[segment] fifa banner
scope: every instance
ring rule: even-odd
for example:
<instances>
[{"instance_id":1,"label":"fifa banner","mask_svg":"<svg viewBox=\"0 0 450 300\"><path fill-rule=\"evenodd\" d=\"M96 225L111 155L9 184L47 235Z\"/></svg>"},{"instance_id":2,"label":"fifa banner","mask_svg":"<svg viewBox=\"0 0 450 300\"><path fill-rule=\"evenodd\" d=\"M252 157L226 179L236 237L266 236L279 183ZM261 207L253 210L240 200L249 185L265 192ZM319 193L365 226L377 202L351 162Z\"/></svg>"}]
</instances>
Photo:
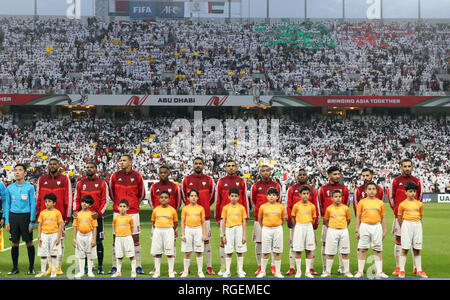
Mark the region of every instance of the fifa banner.
<instances>
[{"instance_id":1,"label":"fifa banner","mask_svg":"<svg viewBox=\"0 0 450 300\"><path fill-rule=\"evenodd\" d=\"M129 2L129 15L131 19L149 19L158 17L159 18L184 18L184 2L160 2L138 1L133 2Z\"/></svg>"},{"instance_id":2,"label":"fifa banner","mask_svg":"<svg viewBox=\"0 0 450 300\"><path fill-rule=\"evenodd\" d=\"M387 107L450 107L450 97L416 96L290 96L245 96L203 95L81 95L77 94L63 95L19 94L0 94L0 105L94 105L117 106L262 106L285 107Z\"/></svg>"}]
</instances>

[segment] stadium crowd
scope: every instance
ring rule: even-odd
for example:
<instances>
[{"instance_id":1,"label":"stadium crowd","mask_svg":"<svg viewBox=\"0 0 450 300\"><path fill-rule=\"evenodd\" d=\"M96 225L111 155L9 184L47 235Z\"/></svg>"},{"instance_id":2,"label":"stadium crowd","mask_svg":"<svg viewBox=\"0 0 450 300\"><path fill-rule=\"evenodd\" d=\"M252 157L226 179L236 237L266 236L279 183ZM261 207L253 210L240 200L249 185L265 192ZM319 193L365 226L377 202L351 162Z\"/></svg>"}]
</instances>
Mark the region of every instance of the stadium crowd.
<instances>
[{"instance_id":1,"label":"stadium crowd","mask_svg":"<svg viewBox=\"0 0 450 300\"><path fill-rule=\"evenodd\" d=\"M14 17L0 19L0 91L4 92L40 90L51 93L173 94L286 94L367 93L425 94L429 92L450 92L450 82L437 74L449 74L449 52L450 36L448 23L398 23L384 24L379 21L352 23L329 19L307 28L305 24L296 24L295 31L303 31L302 47L298 48L287 40L294 34L292 30L282 40L267 32L279 30L278 26L287 28L288 23L272 24L260 24L222 23L168 20L134 21L129 24L125 22L107 22L91 18L87 22L65 19L24 19Z\"/></svg>"},{"instance_id":2,"label":"stadium crowd","mask_svg":"<svg viewBox=\"0 0 450 300\"><path fill-rule=\"evenodd\" d=\"M375 171L377 183L383 186L389 185L392 179L400 174L399 161L407 157L413 159L414 165L413 174L422 180L424 192L450 192L450 186L450 122L444 118L401 116L361 116L353 119L334 116L313 115L301 121L285 119L280 120L278 155L274 150L275 145L271 145L271 152L251 154L240 151L233 155L217 153L207 155L195 151L183 152L175 141L176 133L171 129L175 116L169 114L165 117L145 119L120 120L108 118L90 118L72 119L67 116L61 118L41 117L28 124L21 123L9 115L0 116L0 177L2 181L13 182L13 167L20 162L30 166L28 180L35 183L40 175L47 172L48 158L59 157L66 176L70 176L73 184L84 172L88 161L93 160L97 161L100 176L108 180L110 175L119 169L120 154L133 154L133 167L140 172L145 180L156 180L159 166L168 165L172 171L172 180L181 182L182 178L192 172L193 157L200 156L205 157L206 173L216 180L225 175L224 163L227 158L236 158L240 174L246 178L249 187L258 178L259 166L263 163L272 165L275 178L281 183L284 191L296 180L297 171L300 167L305 168L310 176L311 183L317 187L327 183L326 169L333 165L341 167L344 182L351 191L362 183L361 170L365 167L370 167ZM203 132L204 139L210 132ZM225 140L224 133L218 133ZM232 116L224 115L223 120Z\"/></svg>"}]
</instances>

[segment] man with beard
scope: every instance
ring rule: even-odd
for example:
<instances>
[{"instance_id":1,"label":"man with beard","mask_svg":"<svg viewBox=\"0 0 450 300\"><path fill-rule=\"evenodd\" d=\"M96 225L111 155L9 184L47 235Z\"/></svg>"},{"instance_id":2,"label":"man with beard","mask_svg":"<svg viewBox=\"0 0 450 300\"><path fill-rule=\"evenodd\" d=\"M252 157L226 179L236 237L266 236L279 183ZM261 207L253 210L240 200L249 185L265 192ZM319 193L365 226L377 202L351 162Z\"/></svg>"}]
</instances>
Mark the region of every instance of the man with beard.
<instances>
[{"instance_id":1,"label":"man with beard","mask_svg":"<svg viewBox=\"0 0 450 300\"><path fill-rule=\"evenodd\" d=\"M199 197L197 203L203 207L205 211L206 235L206 239L204 243L204 250L207 266L207 272L210 276L215 274L212 268L212 257L210 241L211 235L210 224L211 210L210 206L214 203L214 197L215 185L213 179L202 173L205 167L203 159L200 157L196 157L193 162L194 173L185 177L182 182L181 194L184 205L189 205L188 192L193 189L198 191Z\"/></svg>"},{"instance_id":2,"label":"man with beard","mask_svg":"<svg viewBox=\"0 0 450 300\"><path fill-rule=\"evenodd\" d=\"M366 188L366 184L373 181L374 174L373 170L372 170L368 168L364 168L362 171L362 175L364 183L360 186L355 189L353 200L353 204L355 215L356 217L357 204L358 206L359 201L367 197ZM383 200L384 195L383 188L377 185L377 191L376 198L382 200Z\"/></svg>"},{"instance_id":3,"label":"man with beard","mask_svg":"<svg viewBox=\"0 0 450 300\"><path fill-rule=\"evenodd\" d=\"M254 183L251 189L250 199L253 209L255 219L254 224L252 238L255 243L255 253L257 261L258 267L257 272L256 270L255 275L259 275L261 271L261 260L262 242L261 229L260 225L258 221L258 215L259 207L268 201L267 197L267 193L270 188L276 188L280 194L281 192L281 188L279 184L271 179L272 172L271 168L267 165L263 165L260 170L260 175L261 179ZM275 274L275 267L274 262L272 256L272 263L271 270L272 274ZM281 196L278 199L279 204L281 201Z\"/></svg>"},{"instance_id":4,"label":"man with beard","mask_svg":"<svg viewBox=\"0 0 450 300\"><path fill-rule=\"evenodd\" d=\"M114 217L119 214L118 206L120 200L125 199L128 201L129 205L128 215L132 216L135 224L132 233L135 248L136 266L136 274L144 274L141 263L141 247L139 239L140 229L140 218L139 220L140 202L145 198L145 188L141 174L132 169L132 157L129 155L122 155L120 159L120 164L121 170L116 172L111 176L109 185L111 198L113 201L113 205ZM112 261L112 268L109 273L110 274L117 272L117 260L115 256L115 247L113 246ZM115 235L113 232L113 244L114 246L115 239Z\"/></svg>"},{"instance_id":5,"label":"man with beard","mask_svg":"<svg viewBox=\"0 0 450 300\"><path fill-rule=\"evenodd\" d=\"M215 197L215 204L216 202L215 211L215 218L218 226L222 229L221 222L222 208L230 202L229 197L229 190L232 188L237 188L239 191L239 198L238 203L244 206L246 209L247 217L249 214L249 208L247 196L247 190L245 180L237 175L237 166L235 160L227 160L225 170L227 175L219 179L216 186ZM226 269L225 264L225 260L224 245L221 241L220 248L220 254L221 268L218 274L222 276Z\"/></svg>"},{"instance_id":6,"label":"man with beard","mask_svg":"<svg viewBox=\"0 0 450 300\"><path fill-rule=\"evenodd\" d=\"M291 213L294 206L297 202L301 201L301 197L300 188L303 186L308 186L310 190L310 196L308 200L314 205L318 216L319 212L317 194L317 190L311 185L308 182L309 177L305 169L301 168L298 172L297 180L298 182L288 188L287 199L287 206L288 226L290 229L290 236L289 240L290 250L290 268L286 275L293 275L295 272L295 253L292 248L293 234L294 229L291 222ZM313 275L318 275L318 273L313 269L315 256L313 252L313 256L311 264L312 268L309 272ZM313 225L313 229L317 229L318 225L318 217L317 218Z\"/></svg>"},{"instance_id":7,"label":"man with beard","mask_svg":"<svg viewBox=\"0 0 450 300\"><path fill-rule=\"evenodd\" d=\"M349 200L349 192L348 188L344 185L340 183L341 177L341 173L340 168L336 166L331 166L327 171L329 182L323 186L319 190L318 199L319 209L320 215L323 217L328 206L333 204L332 196L332 192L336 190L341 191L342 195L342 204L348 206ZM323 272L325 273L326 262L327 256L325 252L327 230L328 228L325 224L325 219L322 228L322 234L321 238L322 242L322 251ZM338 253L339 261L339 273L343 274L344 267L342 262L342 258L340 253Z\"/></svg>"},{"instance_id":8,"label":"man with beard","mask_svg":"<svg viewBox=\"0 0 450 300\"><path fill-rule=\"evenodd\" d=\"M47 194L52 193L56 195L57 199L55 206L55 208L61 212L64 222L61 239L62 252L60 256L57 256L57 261L56 274L59 275L63 274L61 267L62 267L62 259L64 255L64 250L65 230L72 217L73 202L72 187L69 177L61 174L60 171L60 163L58 159L54 158L49 160L48 171L49 173L41 176L38 181L36 195L37 193L37 208L36 215L38 219L40 212L46 209L45 205L44 196ZM47 275L51 273L51 266L47 271Z\"/></svg>"},{"instance_id":9,"label":"man with beard","mask_svg":"<svg viewBox=\"0 0 450 300\"><path fill-rule=\"evenodd\" d=\"M418 189L415 198L422 202L422 198L421 183L420 179L412 176L413 165L411 159L403 159L400 163L401 175L393 179L391 186L391 192L389 196L389 203L394 213L395 218L393 223L392 232L396 238L395 240L394 253L396 263L396 267L392 275L399 275L400 269L401 241L401 231L397 216L398 212L398 206L407 198L405 188L406 182L412 182L418 185ZM416 269L414 266L414 274L417 274Z\"/></svg>"},{"instance_id":10,"label":"man with beard","mask_svg":"<svg viewBox=\"0 0 450 300\"><path fill-rule=\"evenodd\" d=\"M108 187L105 181L100 179L97 175L97 166L95 162L89 162L86 171L86 177L81 179L76 186L74 198L74 218L76 218L78 210L81 210L81 200L85 195L89 195L94 199L94 203L90 208L93 219L96 219L98 224L96 240L98 263L97 270L98 274L104 274L103 267L104 248L102 242L104 238L104 228L103 215L107 209L109 198L110 200Z\"/></svg>"}]
</instances>

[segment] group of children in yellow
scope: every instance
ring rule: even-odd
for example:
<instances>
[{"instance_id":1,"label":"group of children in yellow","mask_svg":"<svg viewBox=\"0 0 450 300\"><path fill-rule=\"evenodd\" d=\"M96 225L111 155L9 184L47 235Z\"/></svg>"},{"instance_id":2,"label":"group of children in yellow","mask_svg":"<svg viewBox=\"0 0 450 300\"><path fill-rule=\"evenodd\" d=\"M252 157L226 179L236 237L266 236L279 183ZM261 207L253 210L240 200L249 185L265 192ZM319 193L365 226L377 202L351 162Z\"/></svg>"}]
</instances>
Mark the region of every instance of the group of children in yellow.
<instances>
[{"instance_id":1,"label":"group of children in yellow","mask_svg":"<svg viewBox=\"0 0 450 300\"><path fill-rule=\"evenodd\" d=\"M332 205L328 206L323 215L325 229L322 237L325 247L325 263L321 277L330 277L335 254L340 254L345 277L362 277L368 248L372 248L375 254L376 278L385 278L389 277L382 271L382 254L383 240L386 234L385 210L383 201L376 198L377 185L371 182L366 185L367 197L358 203L355 230L355 237L358 241L358 270L355 275L351 274L349 264L350 242L348 228L351 216L349 208L342 203L342 193L339 189L332 192ZM296 278L301 277L301 254L305 250L305 277L314 278L311 272L316 243L313 225L318 216L315 206L308 201L310 190L308 186L302 186L300 192L302 200L294 205L291 216L287 216L284 206L278 202L279 194L278 189L270 188L267 193L268 202L259 207L258 220L261 227L262 245L261 270L256 277L260 278L265 276L270 253L272 253L276 277L283 278L280 270L283 247L283 225L286 219L290 218L293 225L292 249L295 253ZM230 267L233 253L237 253L237 277L245 277L243 254L247 251L246 238L248 216L245 207L238 203L239 191L232 187L229 191L229 203L223 208L220 225L221 242L225 245L225 270L223 277L231 277ZM151 253L154 258L154 277L160 277L161 257L164 253L167 257L169 277L175 277L174 269L176 232L178 225L177 211L169 205L169 192L163 191L160 195L160 204L152 211L152 236ZM206 237L205 212L203 207L197 204L199 193L195 189L188 192L189 204L184 207L181 213L181 249L184 254L184 269L179 277L188 277L192 253L196 254L198 278L205 277L202 269L204 244ZM399 278L405 276L406 255L412 246L414 254L414 263L417 270L421 270L422 228L423 204L414 198L418 189L416 183L408 182L405 187L407 199L400 204L398 211L398 221L401 227L401 237L402 247ZM61 237L63 220L60 212L53 207L57 198L50 194L45 197L46 210L40 214L38 232L39 241L38 254L41 258L41 271L36 277L44 276L48 256L52 270L56 269L56 257L61 251ZM82 198L82 209L78 212L74 222L73 245L76 249L76 255L79 260L79 272L74 277L82 277L85 269L85 258L87 258L89 277L94 277L92 271L93 261L96 257L95 243L97 221L92 218L89 208L93 203L92 197L87 195ZM121 270L123 257L131 258L131 277L136 277L136 262L132 236L133 218L127 214L129 205L127 200L123 199L118 204L119 214L114 217L112 224L115 235L115 253L117 260L117 271L112 277L122 276ZM53 271L50 277L57 277Z\"/></svg>"}]
</instances>

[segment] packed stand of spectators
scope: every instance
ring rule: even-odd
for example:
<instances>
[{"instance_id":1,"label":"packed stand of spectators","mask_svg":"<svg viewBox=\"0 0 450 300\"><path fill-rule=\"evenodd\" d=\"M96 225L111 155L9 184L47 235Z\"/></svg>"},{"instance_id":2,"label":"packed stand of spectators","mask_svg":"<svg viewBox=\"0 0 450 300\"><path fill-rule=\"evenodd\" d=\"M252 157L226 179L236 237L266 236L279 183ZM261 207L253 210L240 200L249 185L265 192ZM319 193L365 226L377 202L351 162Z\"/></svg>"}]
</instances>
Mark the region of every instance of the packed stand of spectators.
<instances>
[{"instance_id":1,"label":"packed stand of spectators","mask_svg":"<svg viewBox=\"0 0 450 300\"><path fill-rule=\"evenodd\" d=\"M389 93L402 94L426 94L432 92L446 93L450 91L449 79L439 78L438 74L449 75L449 58L450 30L447 23L437 24L424 22L384 24L378 21L356 23L343 23L339 20L322 21L319 26L325 26L327 34L322 36L327 43L318 47L312 38L320 35L316 26L305 30L304 24L295 25L297 29L308 33L315 47L298 48L286 41L273 45L274 37L267 32L277 26L288 27L289 23L267 24L218 23L190 20L168 20L134 21L129 24L90 19L86 22L64 18L55 20L12 18L0 18L0 92L20 91L24 93L40 90L50 93L97 94L227 94L231 95L250 94L345 94L354 93L377 94Z\"/></svg>"},{"instance_id":2,"label":"packed stand of spectators","mask_svg":"<svg viewBox=\"0 0 450 300\"><path fill-rule=\"evenodd\" d=\"M328 182L326 170L333 164L341 168L343 182L352 190L361 184L361 170L365 167L373 168L376 180L382 186L389 185L392 179L400 174L399 161L404 158L412 158L414 165L413 175L421 178L424 192L445 192L450 190L450 121L443 118L438 119L427 116L415 118L410 116L366 116L347 118L332 116L313 115L301 121L280 119L278 155L275 150L275 145L271 145L269 152L253 154L242 151L232 154L216 153L205 155L206 148L199 153L195 150L185 152L175 141L179 135L171 129L176 116L169 114L165 117L137 120L116 120L109 118L84 118L78 119L41 117L27 124L16 120L10 115L0 116L0 179L10 183L14 179L13 168L16 163L27 163L30 169L27 180L36 182L39 176L47 171L48 160L53 157L59 158L66 176L70 176L74 184L83 174L88 161L95 160L98 164L100 177L107 180L111 174L119 169L120 154L133 154L133 167L142 174L145 180L156 180L159 167L166 164L172 171L172 180L180 182L184 176L191 173L193 159L197 156L204 157L206 168L205 172L216 180L225 175L225 162L229 157L236 160L240 175L246 175L248 186L258 178L260 164L272 164L274 177L282 184L284 190L294 182L299 168L305 168L310 176L311 183L318 187ZM233 116L223 115L223 120ZM203 132L204 139L209 133ZM275 117L268 115L267 119Z\"/></svg>"}]
</instances>

